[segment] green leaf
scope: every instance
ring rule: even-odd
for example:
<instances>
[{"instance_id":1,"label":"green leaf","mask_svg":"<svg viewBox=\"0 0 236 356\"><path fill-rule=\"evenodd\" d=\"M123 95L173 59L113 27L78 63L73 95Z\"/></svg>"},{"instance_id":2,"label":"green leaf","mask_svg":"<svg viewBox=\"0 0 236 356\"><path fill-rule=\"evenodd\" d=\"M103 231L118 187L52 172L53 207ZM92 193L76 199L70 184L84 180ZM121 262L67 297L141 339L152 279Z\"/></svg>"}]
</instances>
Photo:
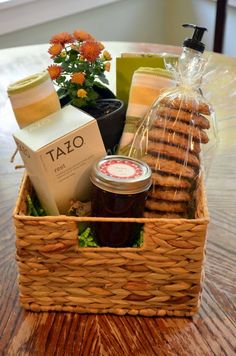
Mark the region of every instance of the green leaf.
<instances>
[{"instance_id":1,"label":"green leaf","mask_svg":"<svg viewBox=\"0 0 236 356\"><path fill-rule=\"evenodd\" d=\"M84 85L84 87L88 88L86 87L90 88L93 87L94 81L90 79L86 79L83 85Z\"/></svg>"},{"instance_id":2,"label":"green leaf","mask_svg":"<svg viewBox=\"0 0 236 356\"><path fill-rule=\"evenodd\" d=\"M64 62L64 58L60 57L62 56L58 56L54 58L53 59L54 63L60 63Z\"/></svg>"},{"instance_id":3,"label":"green leaf","mask_svg":"<svg viewBox=\"0 0 236 356\"><path fill-rule=\"evenodd\" d=\"M68 94L68 93L67 89L61 88L60 87L57 91L57 94L59 98L63 96Z\"/></svg>"},{"instance_id":4,"label":"green leaf","mask_svg":"<svg viewBox=\"0 0 236 356\"><path fill-rule=\"evenodd\" d=\"M77 52L73 50L71 50L69 54L69 61L72 62L76 61L77 60L78 52Z\"/></svg>"},{"instance_id":5,"label":"green leaf","mask_svg":"<svg viewBox=\"0 0 236 356\"><path fill-rule=\"evenodd\" d=\"M77 107L82 107L87 105L87 98L77 98L79 97L75 98L72 100L72 105L76 106Z\"/></svg>"},{"instance_id":6,"label":"green leaf","mask_svg":"<svg viewBox=\"0 0 236 356\"><path fill-rule=\"evenodd\" d=\"M65 82L66 78L67 77L61 76L57 78L56 81L58 85L59 85Z\"/></svg>"},{"instance_id":7,"label":"green leaf","mask_svg":"<svg viewBox=\"0 0 236 356\"><path fill-rule=\"evenodd\" d=\"M70 63L67 63L65 60L61 65L62 69L65 71L69 71L70 72L69 66L70 68Z\"/></svg>"},{"instance_id":8,"label":"green leaf","mask_svg":"<svg viewBox=\"0 0 236 356\"><path fill-rule=\"evenodd\" d=\"M90 100L94 101L98 99L99 95L98 94L93 88L89 88L87 91L87 96L89 99Z\"/></svg>"}]
</instances>

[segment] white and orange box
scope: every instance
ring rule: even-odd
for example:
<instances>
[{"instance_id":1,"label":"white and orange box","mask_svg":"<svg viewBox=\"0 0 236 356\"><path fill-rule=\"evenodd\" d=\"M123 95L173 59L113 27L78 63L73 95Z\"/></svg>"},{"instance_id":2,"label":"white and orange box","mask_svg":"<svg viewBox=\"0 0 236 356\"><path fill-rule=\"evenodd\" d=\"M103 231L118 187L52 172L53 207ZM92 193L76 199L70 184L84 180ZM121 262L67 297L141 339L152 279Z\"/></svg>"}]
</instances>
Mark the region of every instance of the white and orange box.
<instances>
[{"instance_id":1,"label":"white and orange box","mask_svg":"<svg viewBox=\"0 0 236 356\"><path fill-rule=\"evenodd\" d=\"M28 174L36 192L40 202L48 215L53 215L66 214L70 206L71 200L89 201L90 197L90 171L94 162L100 158L106 155L105 149L99 129L96 120L91 116L79 109L69 105L61 110L42 119L18 131L13 135Z\"/></svg>"}]
</instances>

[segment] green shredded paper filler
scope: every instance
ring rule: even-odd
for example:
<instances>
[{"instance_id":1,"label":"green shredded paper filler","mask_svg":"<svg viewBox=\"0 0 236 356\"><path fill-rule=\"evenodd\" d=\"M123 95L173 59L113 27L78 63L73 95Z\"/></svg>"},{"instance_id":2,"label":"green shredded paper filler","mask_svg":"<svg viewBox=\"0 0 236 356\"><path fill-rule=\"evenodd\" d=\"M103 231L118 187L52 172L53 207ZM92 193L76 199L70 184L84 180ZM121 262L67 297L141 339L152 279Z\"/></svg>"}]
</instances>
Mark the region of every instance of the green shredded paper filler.
<instances>
[{"instance_id":1,"label":"green shredded paper filler","mask_svg":"<svg viewBox=\"0 0 236 356\"><path fill-rule=\"evenodd\" d=\"M78 232L79 230L78 238L80 247L99 247L94 238L92 232L91 227L89 222L79 222L78 225ZM38 217L47 215L43 208L42 207L36 195L32 196L32 197L28 194L26 197L27 211L27 215L32 216ZM141 247L143 243L143 231L141 228L140 234L136 240L135 241L132 247Z\"/></svg>"}]
</instances>

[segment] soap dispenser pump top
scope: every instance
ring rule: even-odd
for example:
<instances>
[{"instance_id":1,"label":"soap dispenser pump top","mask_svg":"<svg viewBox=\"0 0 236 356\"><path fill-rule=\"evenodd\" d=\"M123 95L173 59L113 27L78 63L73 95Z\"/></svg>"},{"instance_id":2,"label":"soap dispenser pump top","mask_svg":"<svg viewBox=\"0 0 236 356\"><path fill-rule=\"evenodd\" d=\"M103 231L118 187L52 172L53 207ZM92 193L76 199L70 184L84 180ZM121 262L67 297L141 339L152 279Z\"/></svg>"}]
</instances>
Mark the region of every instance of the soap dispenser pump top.
<instances>
[{"instance_id":1,"label":"soap dispenser pump top","mask_svg":"<svg viewBox=\"0 0 236 356\"><path fill-rule=\"evenodd\" d=\"M205 49L205 45L201 41L205 32L206 30L207 32L207 28L191 24L183 24L182 26L186 28L190 28L194 29L194 32L192 38L186 38L183 43L183 47L186 47L191 48L202 53L203 53Z\"/></svg>"}]
</instances>

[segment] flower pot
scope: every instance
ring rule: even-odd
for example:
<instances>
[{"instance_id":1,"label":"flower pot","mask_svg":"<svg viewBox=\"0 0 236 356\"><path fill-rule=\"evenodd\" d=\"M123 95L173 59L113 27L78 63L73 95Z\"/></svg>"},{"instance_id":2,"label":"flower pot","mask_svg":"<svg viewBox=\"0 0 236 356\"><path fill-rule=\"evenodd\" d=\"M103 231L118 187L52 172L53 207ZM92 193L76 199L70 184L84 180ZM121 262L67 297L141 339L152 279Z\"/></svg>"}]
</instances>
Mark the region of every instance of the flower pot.
<instances>
[{"instance_id":1,"label":"flower pot","mask_svg":"<svg viewBox=\"0 0 236 356\"><path fill-rule=\"evenodd\" d=\"M115 154L123 131L125 119L126 111L126 107L122 101L118 99L98 99L96 106L92 106L81 108L86 112L93 116L97 121L107 154Z\"/></svg>"},{"instance_id":2,"label":"flower pot","mask_svg":"<svg viewBox=\"0 0 236 356\"><path fill-rule=\"evenodd\" d=\"M97 121L107 154L115 154L123 131L125 120L126 111L126 107L123 101L116 99L111 91L106 91L103 95L107 98L97 100L96 105L92 106L88 106L80 108L82 110L94 117ZM71 102L69 96L64 96L60 98L61 107L63 107Z\"/></svg>"}]
</instances>

